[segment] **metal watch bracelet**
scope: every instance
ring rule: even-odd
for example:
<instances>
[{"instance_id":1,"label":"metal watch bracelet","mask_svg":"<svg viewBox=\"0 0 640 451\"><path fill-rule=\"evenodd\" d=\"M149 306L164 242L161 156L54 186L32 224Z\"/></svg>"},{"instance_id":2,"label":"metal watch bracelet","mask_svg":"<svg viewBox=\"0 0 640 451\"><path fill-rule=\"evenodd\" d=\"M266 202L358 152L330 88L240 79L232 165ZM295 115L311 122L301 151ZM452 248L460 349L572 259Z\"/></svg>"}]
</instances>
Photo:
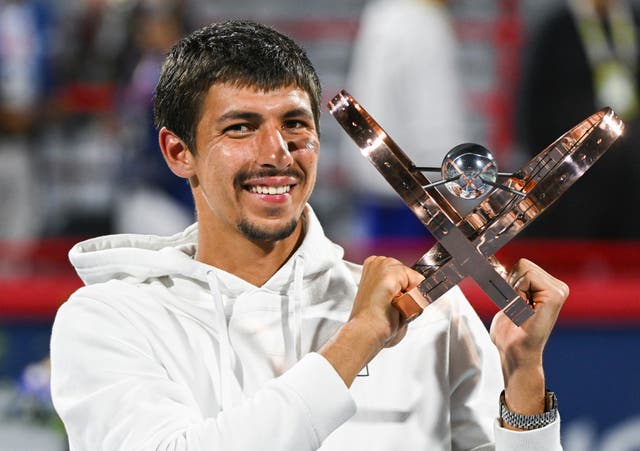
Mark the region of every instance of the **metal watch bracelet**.
<instances>
[{"instance_id":1,"label":"metal watch bracelet","mask_svg":"<svg viewBox=\"0 0 640 451\"><path fill-rule=\"evenodd\" d=\"M547 390L545 394L545 412L539 414L529 415L524 415L513 412L508 409L506 405L504 390L500 396L500 415L502 422L507 424L513 427L525 430L532 430L544 427L552 423L556 420L558 412L558 403L555 393Z\"/></svg>"}]
</instances>

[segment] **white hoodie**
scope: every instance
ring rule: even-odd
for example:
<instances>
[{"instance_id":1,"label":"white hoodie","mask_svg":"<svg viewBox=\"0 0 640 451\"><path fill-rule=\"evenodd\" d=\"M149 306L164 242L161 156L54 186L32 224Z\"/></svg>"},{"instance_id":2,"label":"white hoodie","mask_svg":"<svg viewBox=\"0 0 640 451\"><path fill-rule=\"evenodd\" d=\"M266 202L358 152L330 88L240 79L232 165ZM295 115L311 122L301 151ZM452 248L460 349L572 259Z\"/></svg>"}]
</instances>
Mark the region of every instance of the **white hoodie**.
<instances>
[{"instance_id":1,"label":"white hoodie","mask_svg":"<svg viewBox=\"0 0 640 451\"><path fill-rule=\"evenodd\" d=\"M498 396L502 386L498 356L481 321L457 288L452 290L410 325L408 334L398 346L380 352L348 389L330 364L315 351L348 319L361 267L342 260L343 250L326 238L314 213L308 206L308 232L298 251L260 288L233 275L194 260L197 240L197 225L171 237L132 235L107 236L78 243L69 256L85 284L60 308L53 327L51 349L53 402L67 429L71 450L314 450L424 450L493 449L494 432L497 450L559 450L559 422L532 432L510 432L496 426Z\"/></svg>"}]
</instances>

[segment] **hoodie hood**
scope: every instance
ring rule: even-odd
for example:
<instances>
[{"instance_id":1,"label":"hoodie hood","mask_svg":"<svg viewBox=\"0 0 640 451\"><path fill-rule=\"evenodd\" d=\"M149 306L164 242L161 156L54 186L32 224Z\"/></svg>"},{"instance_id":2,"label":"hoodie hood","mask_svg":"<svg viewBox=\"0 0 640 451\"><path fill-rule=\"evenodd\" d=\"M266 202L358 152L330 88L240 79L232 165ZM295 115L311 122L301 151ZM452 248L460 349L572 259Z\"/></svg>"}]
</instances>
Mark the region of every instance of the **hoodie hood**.
<instances>
[{"instance_id":1,"label":"hoodie hood","mask_svg":"<svg viewBox=\"0 0 640 451\"><path fill-rule=\"evenodd\" d=\"M342 259L343 250L328 239L311 207L307 205L304 213L306 230L302 244L263 286L257 287L230 273L195 260L198 240L198 224L193 224L182 232L169 237L127 234L104 236L79 243L70 250L69 257L77 272L87 286L121 280L127 287L141 285L156 286L155 279L167 278L172 280L169 298L164 299L183 314L198 321L204 321L215 330L215 338L219 345L216 364L219 383L216 387L220 410L224 410L243 401L242 375L236 372L238 359L253 362L265 360L256 353L256 335L249 325L254 324L250 314L258 312L265 331L264 342L273 342L274 337L283 340L282 348L270 345L272 350L268 366L275 368L269 377L278 376L302 357L303 327L302 315L311 299L323 299L313 293L326 289L317 279L329 281L327 277ZM158 299L163 295L156 291L153 299ZM284 335L278 321L284 321ZM305 288L305 281L316 281ZM249 386L258 387L261 383L253 382ZM280 311L288 312L282 319ZM141 307L129 305L136 311ZM203 290L193 289L198 284Z\"/></svg>"},{"instance_id":2,"label":"hoodie hood","mask_svg":"<svg viewBox=\"0 0 640 451\"><path fill-rule=\"evenodd\" d=\"M195 260L198 236L198 224L194 223L182 232L166 237L151 235L127 234L110 235L91 239L76 244L69 252L69 259L86 286L115 279L133 282L141 282L150 278L177 275L187 276L205 282L212 267ZM337 261L342 259L344 253L342 248L329 240L325 235L321 225L311 207L307 204L305 212L307 220L307 229L303 242L290 259L273 276L263 287L274 289L290 280L291 266L297 258L304 258L304 278L328 270Z\"/></svg>"}]
</instances>

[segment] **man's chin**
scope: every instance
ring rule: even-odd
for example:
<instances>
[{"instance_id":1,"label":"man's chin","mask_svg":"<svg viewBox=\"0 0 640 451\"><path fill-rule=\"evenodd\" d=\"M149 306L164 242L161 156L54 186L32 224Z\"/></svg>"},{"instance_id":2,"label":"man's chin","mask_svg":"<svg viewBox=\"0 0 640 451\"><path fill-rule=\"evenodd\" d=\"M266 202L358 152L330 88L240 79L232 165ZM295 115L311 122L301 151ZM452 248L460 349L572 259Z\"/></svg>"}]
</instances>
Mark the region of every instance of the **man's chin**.
<instances>
[{"instance_id":1,"label":"man's chin","mask_svg":"<svg viewBox=\"0 0 640 451\"><path fill-rule=\"evenodd\" d=\"M256 224L243 219L238 225L238 230L248 239L255 242L272 242L284 239L290 236L295 230L298 223L298 219L292 219L289 223L276 227L269 227Z\"/></svg>"}]
</instances>

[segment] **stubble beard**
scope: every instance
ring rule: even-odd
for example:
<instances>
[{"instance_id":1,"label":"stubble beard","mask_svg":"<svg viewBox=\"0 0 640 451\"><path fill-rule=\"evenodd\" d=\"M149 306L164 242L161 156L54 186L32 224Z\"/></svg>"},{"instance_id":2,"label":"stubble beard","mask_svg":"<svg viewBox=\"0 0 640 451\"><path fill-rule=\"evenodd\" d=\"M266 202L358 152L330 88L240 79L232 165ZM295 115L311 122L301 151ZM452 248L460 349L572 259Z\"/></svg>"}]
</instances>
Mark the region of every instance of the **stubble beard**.
<instances>
[{"instance_id":1,"label":"stubble beard","mask_svg":"<svg viewBox=\"0 0 640 451\"><path fill-rule=\"evenodd\" d=\"M275 242L289 237L295 230L298 224L299 218L294 218L288 223L276 230L271 230L251 222L246 218L241 218L236 228L248 239L255 242ZM250 172L242 172L236 175L234 182L234 186L239 190L243 189L243 184L248 180L252 178L284 176L294 177L299 181L298 184L302 186L306 181L306 176L302 171L291 168L284 170L278 170L274 168L265 168L258 171ZM267 213L267 217L277 217L279 213L279 209L275 208Z\"/></svg>"},{"instance_id":2,"label":"stubble beard","mask_svg":"<svg viewBox=\"0 0 640 451\"><path fill-rule=\"evenodd\" d=\"M268 230L248 221L247 219L242 219L237 226L239 231L248 239L255 242L275 242L289 237L295 230L299 220L294 218L290 222L276 230Z\"/></svg>"}]
</instances>

